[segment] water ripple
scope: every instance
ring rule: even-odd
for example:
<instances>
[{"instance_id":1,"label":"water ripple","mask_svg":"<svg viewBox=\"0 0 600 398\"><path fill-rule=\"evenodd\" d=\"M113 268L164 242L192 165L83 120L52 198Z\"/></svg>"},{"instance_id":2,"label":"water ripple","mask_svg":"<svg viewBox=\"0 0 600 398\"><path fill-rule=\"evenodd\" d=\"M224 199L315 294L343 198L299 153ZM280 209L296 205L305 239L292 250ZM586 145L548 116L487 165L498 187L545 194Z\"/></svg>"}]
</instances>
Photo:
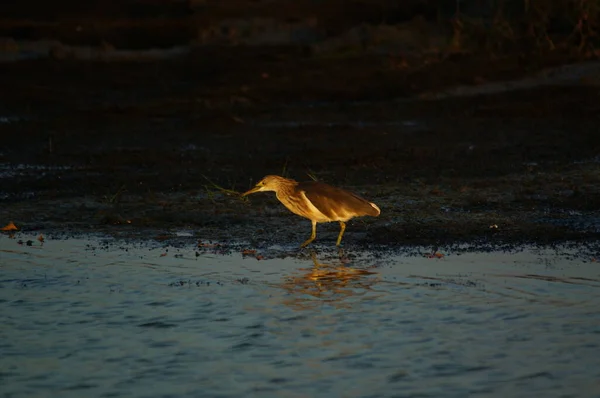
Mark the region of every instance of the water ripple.
<instances>
[{"instance_id":1,"label":"water ripple","mask_svg":"<svg viewBox=\"0 0 600 398\"><path fill-rule=\"evenodd\" d=\"M384 259L369 252L338 254L327 252L255 261L240 254L194 256L195 247L179 249L180 256L162 256L164 247L125 247L91 239L46 240L43 247L19 247L9 236L0 236L0 309L4 317L0 335L0 380L5 396L144 396L210 397L271 396L284 397L321 396L374 397L402 396L461 397L473 395L514 396L593 396L598 387L600 360L596 354L600 343L600 269L596 263L558 254L558 249L529 249L514 253L471 253L439 259L401 256Z\"/></svg>"}]
</instances>

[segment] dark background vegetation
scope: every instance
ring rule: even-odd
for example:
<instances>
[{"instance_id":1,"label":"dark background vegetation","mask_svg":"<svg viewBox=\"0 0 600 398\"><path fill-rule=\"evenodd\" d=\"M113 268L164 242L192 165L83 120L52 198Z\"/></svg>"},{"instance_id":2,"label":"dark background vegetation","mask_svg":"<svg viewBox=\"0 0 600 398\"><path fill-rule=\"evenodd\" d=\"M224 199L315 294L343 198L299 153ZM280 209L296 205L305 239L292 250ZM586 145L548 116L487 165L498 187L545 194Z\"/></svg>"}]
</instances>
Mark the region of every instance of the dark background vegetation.
<instances>
[{"instance_id":1,"label":"dark background vegetation","mask_svg":"<svg viewBox=\"0 0 600 398\"><path fill-rule=\"evenodd\" d=\"M313 19L319 32L325 37L338 35L359 24L381 25L407 23L417 18L449 28L455 45L464 48L492 51L512 51L551 50L563 46L571 46L580 51L587 51L597 45L600 17L600 0L351 0L139 0L105 1L99 0L81 1L77 0L31 1L6 1L0 3L0 35L23 39L55 38L70 44L98 44L105 41L118 48L138 48L148 46L165 47L188 42L197 38L199 28L227 19L262 17L290 23ZM75 35L74 26L85 26Z\"/></svg>"}]
</instances>

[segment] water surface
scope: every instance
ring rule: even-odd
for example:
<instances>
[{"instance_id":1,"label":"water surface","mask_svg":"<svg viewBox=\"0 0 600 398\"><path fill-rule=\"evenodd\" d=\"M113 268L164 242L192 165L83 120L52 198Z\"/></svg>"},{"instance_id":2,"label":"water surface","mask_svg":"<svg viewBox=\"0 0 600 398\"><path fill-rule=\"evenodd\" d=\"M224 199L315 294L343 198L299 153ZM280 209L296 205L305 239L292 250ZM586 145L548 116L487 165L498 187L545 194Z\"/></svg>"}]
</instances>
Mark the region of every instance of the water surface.
<instances>
[{"instance_id":1,"label":"water surface","mask_svg":"<svg viewBox=\"0 0 600 398\"><path fill-rule=\"evenodd\" d=\"M331 248L301 251L240 252L219 247L184 245L179 248L157 243L126 243L92 237L37 240L35 235L18 234L14 237L0 236L0 307L3 319L0 331L0 390L5 397L116 397L304 397L327 396L352 397L578 396L600 396L600 266L590 253L566 253L556 249L525 248L514 252L469 253L445 252L443 258L428 258L422 255L383 255L377 252L347 250L339 253Z\"/></svg>"}]
</instances>

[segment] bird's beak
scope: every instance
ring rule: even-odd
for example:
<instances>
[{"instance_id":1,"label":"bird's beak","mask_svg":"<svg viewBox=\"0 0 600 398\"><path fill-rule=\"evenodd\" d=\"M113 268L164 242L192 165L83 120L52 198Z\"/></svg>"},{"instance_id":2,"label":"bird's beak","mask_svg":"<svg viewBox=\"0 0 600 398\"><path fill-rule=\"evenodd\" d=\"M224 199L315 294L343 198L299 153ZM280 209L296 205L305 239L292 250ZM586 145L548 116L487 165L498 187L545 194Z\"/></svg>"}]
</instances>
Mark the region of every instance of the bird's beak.
<instances>
[{"instance_id":1,"label":"bird's beak","mask_svg":"<svg viewBox=\"0 0 600 398\"><path fill-rule=\"evenodd\" d=\"M261 191L262 187L260 186L255 186L255 187L244 193L240 196L244 197L251 194Z\"/></svg>"}]
</instances>

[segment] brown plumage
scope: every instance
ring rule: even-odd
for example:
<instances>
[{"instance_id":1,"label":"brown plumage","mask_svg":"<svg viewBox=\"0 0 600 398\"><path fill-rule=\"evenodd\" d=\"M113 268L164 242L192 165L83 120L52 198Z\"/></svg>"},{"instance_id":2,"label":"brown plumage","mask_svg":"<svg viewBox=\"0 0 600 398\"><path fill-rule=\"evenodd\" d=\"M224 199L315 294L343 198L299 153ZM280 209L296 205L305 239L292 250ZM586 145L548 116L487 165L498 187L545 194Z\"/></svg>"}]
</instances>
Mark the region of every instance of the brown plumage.
<instances>
[{"instance_id":1,"label":"brown plumage","mask_svg":"<svg viewBox=\"0 0 600 398\"><path fill-rule=\"evenodd\" d=\"M379 216L380 210L378 206L362 198L351 192L320 182L300 182L273 175L268 175L258 182L254 188L246 192L242 196L264 191L274 191L279 201L293 213L311 220L312 224L312 233L310 238L301 245L302 248L312 242L316 236L316 224L320 222L327 222L338 221L341 228L336 245L340 245L346 226L345 222L355 217L364 216Z\"/></svg>"}]
</instances>

